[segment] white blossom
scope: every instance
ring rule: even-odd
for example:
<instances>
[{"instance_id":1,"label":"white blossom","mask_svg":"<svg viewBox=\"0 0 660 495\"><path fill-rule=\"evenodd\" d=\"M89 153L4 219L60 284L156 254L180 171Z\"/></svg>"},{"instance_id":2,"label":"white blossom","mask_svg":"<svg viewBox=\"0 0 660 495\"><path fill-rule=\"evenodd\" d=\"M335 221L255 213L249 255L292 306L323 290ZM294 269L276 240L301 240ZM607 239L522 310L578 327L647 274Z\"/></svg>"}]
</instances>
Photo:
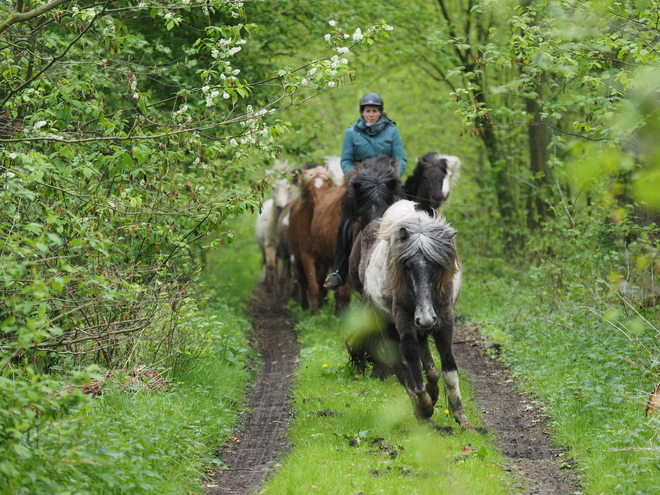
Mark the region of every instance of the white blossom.
<instances>
[{"instance_id":1,"label":"white blossom","mask_svg":"<svg viewBox=\"0 0 660 495\"><path fill-rule=\"evenodd\" d=\"M233 55L238 52L241 51L242 47L238 46L237 46L228 50L228 54L229 56Z\"/></svg>"},{"instance_id":2,"label":"white blossom","mask_svg":"<svg viewBox=\"0 0 660 495\"><path fill-rule=\"evenodd\" d=\"M12 153L9 154L9 158L13 160L17 158L17 154L12 152Z\"/></svg>"},{"instance_id":3,"label":"white blossom","mask_svg":"<svg viewBox=\"0 0 660 495\"><path fill-rule=\"evenodd\" d=\"M347 47L339 47L338 49L337 47L337 52L340 54L348 53L351 50Z\"/></svg>"},{"instance_id":4,"label":"white blossom","mask_svg":"<svg viewBox=\"0 0 660 495\"><path fill-rule=\"evenodd\" d=\"M219 50L214 48L211 52L211 54L213 58L217 58L219 54Z\"/></svg>"},{"instance_id":5,"label":"white blossom","mask_svg":"<svg viewBox=\"0 0 660 495\"><path fill-rule=\"evenodd\" d=\"M355 41L359 41L363 39L363 36L360 28L357 28L355 32L352 37L353 40Z\"/></svg>"},{"instance_id":6,"label":"white blossom","mask_svg":"<svg viewBox=\"0 0 660 495\"><path fill-rule=\"evenodd\" d=\"M10 178L14 178L15 176L16 175L12 172L11 171L7 171L6 174L7 177Z\"/></svg>"},{"instance_id":7,"label":"white blossom","mask_svg":"<svg viewBox=\"0 0 660 495\"><path fill-rule=\"evenodd\" d=\"M386 24L382 27L387 31L392 31L394 28L391 26Z\"/></svg>"},{"instance_id":8,"label":"white blossom","mask_svg":"<svg viewBox=\"0 0 660 495\"><path fill-rule=\"evenodd\" d=\"M229 93L225 92L224 92L222 96L223 96L224 99L228 99L232 96Z\"/></svg>"},{"instance_id":9,"label":"white blossom","mask_svg":"<svg viewBox=\"0 0 660 495\"><path fill-rule=\"evenodd\" d=\"M211 92L210 96L211 98L215 98L220 95L220 92L217 90L215 90Z\"/></svg>"},{"instance_id":10,"label":"white blossom","mask_svg":"<svg viewBox=\"0 0 660 495\"><path fill-rule=\"evenodd\" d=\"M35 129L39 129L47 124L47 121L43 120L42 120L35 123L34 126Z\"/></svg>"},{"instance_id":11,"label":"white blossom","mask_svg":"<svg viewBox=\"0 0 660 495\"><path fill-rule=\"evenodd\" d=\"M330 20L329 23L330 26L335 27L337 24L338 23L334 20Z\"/></svg>"},{"instance_id":12,"label":"white blossom","mask_svg":"<svg viewBox=\"0 0 660 495\"><path fill-rule=\"evenodd\" d=\"M326 42L330 42L331 38L331 35L330 34L326 34L324 37L324 38Z\"/></svg>"},{"instance_id":13,"label":"white blossom","mask_svg":"<svg viewBox=\"0 0 660 495\"><path fill-rule=\"evenodd\" d=\"M238 144L237 140L232 138L230 141L230 145L233 146L237 146Z\"/></svg>"},{"instance_id":14,"label":"white blossom","mask_svg":"<svg viewBox=\"0 0 660 495\"><path fill-rule=\"evenodd\" d=\"M344 32L343 37L344 39L348 39L350 36L349 34L345 33Z\"/></svg>"},{"instance_id":15,"label":"white blossom","mask_svg":"<svg viewBox=\"0 0 660 495\"><path fill-rule=\"evenodd\" d=\"M317 68L315 67L313 67L307 72L308 76L312 76L317 72Z\"/></svg>"},{"instance_id":16,"label":"white blossom","mask_svg":"<svg viewBox=\"0 0 660 495\"><path fill-rule=\"evenodd\" d=\"M196 165L200 163L200 158L198 157L193 161L193 165Z\"/></svg>"},{"instance_id":17,"label":"white blossom","mask_svg":"<svg viewBox=\"0 0 660 495\"><path fill-rule=\"evenodd\" d=\"M210 87L207 85L202 87L202 91L205 93L209 91Z\"/></svg>"},{"instance_id":18,"label":"white blossom","mask_svg":"<svg viewBox=\"0 0 660 495\"><path fill-rule=\"evenodd\" d=\"M330 81L326 84L329 85L327 86L331 88L336 86L336 82L334 81Z\"/></svg>"},{"instance_id":19,"label":"white blossom","mask_svg":"<svg viewBox=\"0 0 660 495\"><path fill-rule=\"evenodd\" d=\"M233 70L232 74L235 75L241 74L239 73L241 72L240 69L236 69L234 70Z\"/></svg>"}]
</instances>

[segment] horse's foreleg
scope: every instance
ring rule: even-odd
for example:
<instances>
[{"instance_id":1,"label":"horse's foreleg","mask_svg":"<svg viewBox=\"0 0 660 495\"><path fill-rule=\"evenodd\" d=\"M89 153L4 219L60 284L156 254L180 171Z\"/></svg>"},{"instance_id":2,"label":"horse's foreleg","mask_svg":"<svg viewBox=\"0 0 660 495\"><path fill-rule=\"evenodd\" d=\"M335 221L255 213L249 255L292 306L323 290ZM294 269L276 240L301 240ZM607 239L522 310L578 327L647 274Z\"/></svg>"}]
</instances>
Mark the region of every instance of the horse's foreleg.
<instances>
[{"instance_id":1,"label":"horse's foreleg","mask_svg":"<svg viewBox=\"0 0 660 495\"><path fill-rule=\"evenodd\" d=\"M319 285L316 276L316 270L315 261L313 257L307 253L303 253L301 256L302 260L301 261L303 266L306 285L309 295L311 306L311 315L313 316L318 315L319 309Z\"/></svg>"},{"instance_id":2,"label":"horse's foreleg","mask_svg":"<svg viewBox=\"0 0 660 495\"><path fill-rule=\"evenodd\" d=\"M433 405L435 405L438 399L439 393L439 388L438 384L440 376L436 368L428 343L428 336L419 337L420 343L420 349L421 359L427 379L426 389L432 401Z\"/></svg>"},{"instance_id":3,"label":"horse's foreleg","mask_svg":"<svg viewBox=\"0 0 660 495\"><path fill-rule=\"evenodd\" d=\"M308 295L307 286L307 280L303 264L299 258L300 257L295 257L294 262L294 266L295 276L298 283L298 287L300 292L300 305L303 310L307 310L309 307Z\"/></svg>"},{"instance_id":4,"label":"horse's foreleg","mask_svg":"<svg viewBox=\"0 0 660 495\"><path fill-rule=\"evenodd\" d=\"M404 311L400 311L396 318L396 326L400 336L399 347L402 359L407 368L407 382L404 384L412 401L415 414L419 419L427 419L431 417L433 413L433 402L425 387L422 372L420 346L416 333L416 328L412 323L412 315L408 314Z\"/></svg>"},{"instance_id":5,"label":"horse's foreleg","mask_svg":"<svg viewBox=\"0 0 660 495\"><path fill-rule=\"evenodd\" d=\"M275 287L276 279L276 270L277 264L276 249L272 246L266 245L265 251L266 271L265 285L268 292L272 292Z\"/></svg>"},{"instance_id":6,"label":"horse's foreleg","mask_svg":"<svg viewBox=\"0 0 660 495\"><path fill-rule=\"evenodd\" d=\"M449 403L449 407L456 422L458 422L463 429L475 429L474 425L468 420L464 410L460 393L458 372L453 353L452 343L453 337L453 320L454 316L451 312L448 317L444 318L439 331L433 336L441 359L441 367L444 386Z\"/></svg>"}]
</instances>

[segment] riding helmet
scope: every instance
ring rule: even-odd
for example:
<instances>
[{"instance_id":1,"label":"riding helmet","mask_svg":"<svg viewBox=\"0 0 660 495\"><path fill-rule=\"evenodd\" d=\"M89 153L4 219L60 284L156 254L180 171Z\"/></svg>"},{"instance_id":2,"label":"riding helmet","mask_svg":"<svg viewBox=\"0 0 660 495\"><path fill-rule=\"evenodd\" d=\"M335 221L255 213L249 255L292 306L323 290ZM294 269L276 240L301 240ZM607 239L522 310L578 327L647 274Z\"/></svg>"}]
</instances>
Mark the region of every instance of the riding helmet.
<instances>
[{"instance_id":1,"label":"riding helmet","mask_svg":"<svg viewBox=\"0 0 660 495\"><path fill-rule=\"evenodd\" d=\"M360 108L360 112L362 112L365 106L376 106L383 110L384 104L382 98L378 94L374 93L369 93L364 95L361 99L359 104Z\"/></svg>"}]
</instances>

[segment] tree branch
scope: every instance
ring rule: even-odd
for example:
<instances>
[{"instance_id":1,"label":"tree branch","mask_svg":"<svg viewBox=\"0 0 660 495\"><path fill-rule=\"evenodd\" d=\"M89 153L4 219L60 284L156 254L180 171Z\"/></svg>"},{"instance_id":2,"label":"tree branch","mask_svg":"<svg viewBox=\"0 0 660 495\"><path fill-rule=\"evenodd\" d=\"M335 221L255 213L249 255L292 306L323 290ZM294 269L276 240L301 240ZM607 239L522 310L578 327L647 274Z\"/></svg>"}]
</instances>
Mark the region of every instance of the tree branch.
<instances>
[{"instance_id":1,"label":"tree branch","mask_svg":"<svg viewBox=\"0 0 660 495\"><path fill-rule=\"evenodd\" d=\"M25 22L41 15L55 8L69 0L53 0L53 1L28 12L22 13L16 13L12 15L6 20L0 23L0 33L5 31L14 24Z\"/></svg>"}]
</instances>

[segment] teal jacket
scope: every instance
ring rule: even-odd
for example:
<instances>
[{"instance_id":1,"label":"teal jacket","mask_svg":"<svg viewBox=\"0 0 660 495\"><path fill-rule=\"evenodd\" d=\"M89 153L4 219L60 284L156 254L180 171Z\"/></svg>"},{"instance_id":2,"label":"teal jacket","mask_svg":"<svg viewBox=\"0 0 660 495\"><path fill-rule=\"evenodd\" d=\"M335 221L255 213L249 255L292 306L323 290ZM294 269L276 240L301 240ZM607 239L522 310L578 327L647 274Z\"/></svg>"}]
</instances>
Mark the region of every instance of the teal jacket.
<instances>
[{"instance_id":1,"label":"teal jacket","mask_svg":"<svg viewBox=\"0 0 660 495\"><path fill-rule=\"evenodd\" d=\"M355 162L360 162L368 158L386 155L397 160L400 177L404 174L407 162L401 138L395 122L383 115L376 124L368 125L361 116L355 124L346 129L342 146L341 161L341 167L344 175L348 177L349 172L355 169Z\"/></svg>"}]
</instances>

